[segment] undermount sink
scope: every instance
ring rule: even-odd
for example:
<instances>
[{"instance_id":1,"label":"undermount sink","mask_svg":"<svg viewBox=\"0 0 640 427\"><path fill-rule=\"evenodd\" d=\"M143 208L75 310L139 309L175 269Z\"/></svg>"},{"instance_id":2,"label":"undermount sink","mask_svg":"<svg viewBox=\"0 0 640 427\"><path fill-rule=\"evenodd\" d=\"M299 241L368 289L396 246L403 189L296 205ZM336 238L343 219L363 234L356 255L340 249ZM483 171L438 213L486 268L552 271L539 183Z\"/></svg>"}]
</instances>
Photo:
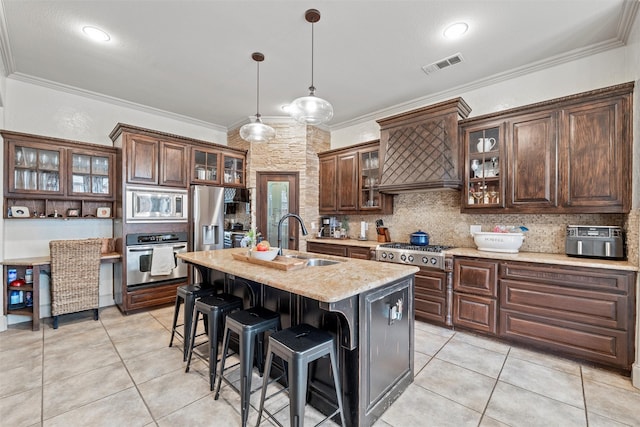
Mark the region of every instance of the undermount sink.
<instances>
[{"instance_id":1,"label":"undermount sink","mask_svg":"<svg viewBox=\"0 0 640 427\"><path fill-rule=\"evenodd\" d=\"M307 266L327 266L337 264L341 262L341 261L330 260L318 258L310 258L312 259L308 259Z\"/></svg>"},{"instance_id":2,"label":"undermount sink","mask_svg":"<svg viewBox=\"0 0 640 427\"><path fill-rule=\"evenodd\" d=\"M324 259L325 258L311 258L307 256L299 254L286 254L285 257L288 258L307 260L307 266L327 266L337 264L344 261Z\"/></svg>"}]
</instances>

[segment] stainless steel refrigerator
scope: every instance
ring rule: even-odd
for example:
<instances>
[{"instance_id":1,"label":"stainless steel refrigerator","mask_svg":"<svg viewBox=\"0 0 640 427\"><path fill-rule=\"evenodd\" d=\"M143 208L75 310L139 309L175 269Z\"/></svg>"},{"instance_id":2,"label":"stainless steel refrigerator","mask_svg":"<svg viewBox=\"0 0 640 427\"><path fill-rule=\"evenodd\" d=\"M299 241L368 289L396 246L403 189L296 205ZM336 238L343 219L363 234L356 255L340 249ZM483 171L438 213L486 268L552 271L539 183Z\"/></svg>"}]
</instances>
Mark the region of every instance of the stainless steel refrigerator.
<instances>
[{"instance_id":1,"label":"stainless steel refrigerator","mask_svg":"<svg viewBox=\"0 0 640 427\"><path fill-rule=\"evenodd\" d=\"M201 251L223 249L224 233L224 188L220 187L202 186L191 186L191 203L192 223L191 223L193 251ZM204 280L213 283L214 280L224 278L224 274L219 272L213 274ZM203 282L202 276L194 267L193 277L195 283Z\"/></svg>"}]
</instances>

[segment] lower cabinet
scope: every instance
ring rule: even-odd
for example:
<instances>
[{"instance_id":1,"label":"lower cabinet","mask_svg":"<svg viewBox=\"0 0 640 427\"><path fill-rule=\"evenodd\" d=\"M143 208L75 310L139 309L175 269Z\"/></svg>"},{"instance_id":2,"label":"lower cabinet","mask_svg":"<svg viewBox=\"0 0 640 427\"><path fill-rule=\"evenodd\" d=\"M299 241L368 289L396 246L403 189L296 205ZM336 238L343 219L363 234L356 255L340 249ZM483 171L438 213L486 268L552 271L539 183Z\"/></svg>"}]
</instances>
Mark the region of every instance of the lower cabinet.
<instances>
[{"instance_id":1,"label":"lower cabinet","mask_svg":"<svg viewBox=\"0 0 640 427\"><path fill-rule=\"evenodd\" d=\"M375 254L372 254L372 249L368 247L344 245L329 243L311 242L307 241L307 251L310 252L336 256L367 260L375 259Z\"/></svg>"},{"instance_id":2,"label":"lower cabinet","mask_svg":"<svg viewBox=\"0 0 640 427\"><path fill-rule=\"evenodd\" d=\"M628 371L634 361L635 289L636 273L632 271L613 270L598 268L454 257L452 314L454 326L500 337L506 340Z\"/></svg>"},{"instance_id":3,"label":"lower cabinet","mask_svg":"<svg viewBox=\"0 0 640 427\"><path fill-rule=\"evenodd\" d=\"M447 273L440 271L434 271L429 269L421 268L415 276L415 319L443 325L450 325L451 320L448 314L447 297Z\"/></svg>"},{"instance_id":4,"label":"lower cabinet","mask_svg":"<svg viewBox=\"0 0 640 427\"><path fill-rule=\"evenodd\" d=\"M454 258L453 287L453 325L475 330L493 335L497 334L497 315L498 263L494 261L468 258Z\"/></svg>"},{"instance_id":5,"label":"lower cabinet","mask_svg":"<svg viewBox=\"0 0 640 427\"><path fill-rule=\"evenodd\" d=\"M499 335L508 339L563 353L567 355L611 366L629 370L634 359L635 287L635 273L626 271L519 263L504 263L501 267L500 294L500 320Z\"/></svg>"}]
</instances>

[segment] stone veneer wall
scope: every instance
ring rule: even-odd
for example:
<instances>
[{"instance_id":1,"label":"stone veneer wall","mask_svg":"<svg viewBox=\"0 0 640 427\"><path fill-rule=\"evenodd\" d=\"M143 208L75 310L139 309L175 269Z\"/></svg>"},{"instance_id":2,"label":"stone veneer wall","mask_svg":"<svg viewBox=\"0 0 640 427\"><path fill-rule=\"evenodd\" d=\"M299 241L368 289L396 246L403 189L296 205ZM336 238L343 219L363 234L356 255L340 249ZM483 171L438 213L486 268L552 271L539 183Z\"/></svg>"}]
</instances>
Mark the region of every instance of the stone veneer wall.
<instances>
[{"instance_id":1,"label":"stone veneer wall","mask_svg":"<svg viewBox=\"0 0 640 427\"><path fill-rule=\"evenodd\" d=\"M247 185L251 193L251 225L256 224L256 175L258 171L299 172L299 189L300 199L299 215L304 219L306 228L311 232L311 222L317 222L319 217L318 201L319 195L319 163L317 153L330 150L330 133L315 127L302 125L289 120L277 123L267 123L276 130L276 139L267 143L257 143L251 144L241 139L239 135L239 128L228 132L228 146L248 150L247 157ZM300 238L300 250L306 250L306 239Z\"/></svg>"},{"instance_id":2,"label":"stone veneer wall","mask_svg":"<svg viewBox=\"0 0 640 427\"><path fill-rule=\"evenodd\" d=\"M490 231L496 225L523 225L529 229L521 250L526 251L548 253L564 253L566 228L568 224L603 225L615 225L625 227L628 245L627 252L629 261L638 266L638 251L640 211L634 210L629 215L613 214L565 214L561 215L527 214L464 214L460 212L460 192L452 190L440 190L420 193L394 195L394 215L373 216L369 215L354 215L348 216L351 237L355 237L360 229L360 220L369 222L368 238L376 241L375 220L381 218L389 229L392 241L409 242L410 234L420 229L430 234L430 243L451 245L459 247L476 247L469 232L470 225L478 224L482 226L482 231Z\"/></svg>"}]
</instances>

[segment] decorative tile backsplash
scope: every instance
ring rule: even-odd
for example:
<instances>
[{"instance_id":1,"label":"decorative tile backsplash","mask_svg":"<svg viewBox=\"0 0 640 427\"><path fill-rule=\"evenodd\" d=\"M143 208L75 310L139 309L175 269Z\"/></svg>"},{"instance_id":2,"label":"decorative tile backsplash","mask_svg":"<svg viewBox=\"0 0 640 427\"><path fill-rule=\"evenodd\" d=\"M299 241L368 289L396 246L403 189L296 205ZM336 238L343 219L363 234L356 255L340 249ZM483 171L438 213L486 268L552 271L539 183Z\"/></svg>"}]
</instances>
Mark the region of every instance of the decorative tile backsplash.
<instances>
[{"instance_id":1,"label":"decorative tile backsplash","mask_svg":"<svg viewBox=\"0 0 640 427\"><path fill-rule=\"evenodd\" d=\"M551 215L533 214L466 214L460 213L460 192L452 190L438 190L426 192L401 194L394 196L394 214L376 217L369 215L358 216L354 215L348 217L352 238L360 229L360 220L369 222L368 239L376 240L375 220L381 218L389 229L393 241L409 242L410 234L420 229L430 234L430 244L444 244L459 247L475 247L469 228L473 225L481 225L483 231L490 231L495 225L524 226L528 228L521 251L549 253L565 253L566 226L571 224L584 225L607 225L624 227L627 234L627 252L629 261L637 265L640 215L639 211L633 211L629 215L615 214L555 214Z\"/></svg>"}]
</instances>

